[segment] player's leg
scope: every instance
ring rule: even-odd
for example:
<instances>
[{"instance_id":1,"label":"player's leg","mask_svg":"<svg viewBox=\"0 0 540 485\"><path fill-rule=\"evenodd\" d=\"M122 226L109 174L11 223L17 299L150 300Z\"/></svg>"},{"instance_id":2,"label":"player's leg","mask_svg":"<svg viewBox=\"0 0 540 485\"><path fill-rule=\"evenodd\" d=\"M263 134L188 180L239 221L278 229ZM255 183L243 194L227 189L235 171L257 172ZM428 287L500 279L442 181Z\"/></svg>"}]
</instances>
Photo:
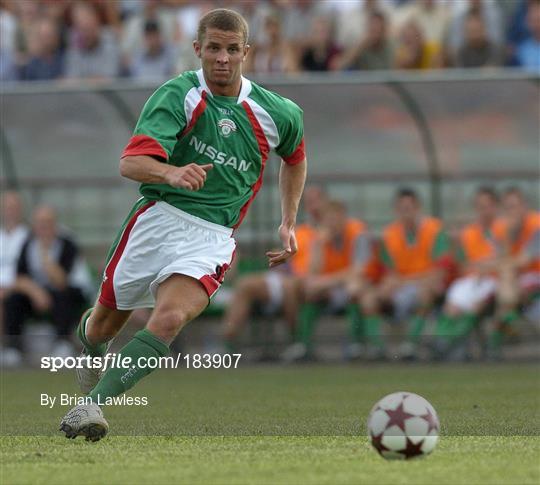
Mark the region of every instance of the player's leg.
<instances>
[{"instance_id":1,"label":"player's leg","mask_svg":"<svg viewBox=\"0 0 540 485\"><path fill-rule=\"evenodd\" d=\"M378 287L370 287L357 296L357 300L361 309L363 319L364 335L366 346L365 352L368 360L379 360L384 358L385 354L385 346L382 334L382 326L383 322L382 309L385 300L383 298L386 293L379 293Z\"/></svg>"},{"instance_id":2,"label":"player's leg","mask_svg":"<svg viewBox=\"0 0 540 485\"><path fill-rule=\"evenodd\" d=\"M303 280L302 285L298 292L302 295L302 304L299 305L297 330L295 338L296 342L287 348L283 353L281 357L286 362L293 362L313 357L313 337L318 319L321 313L322 304L327 300L330 294L330 288L325 282L323 278L317 277Z\"/></svg>"},{"instance_id":3,"label":"player's leg","mask_svg":"<svg viewBox=\"0 0 540 485\"><path fill-rule=\"evenodd\" d=\"M160 284L157 291L155 308L147 324L146 328L136 333L132 340L119 351L123 357L131 357L132 367L127 371L121 368L111 368L107 370L96 387L90 392L90 397L95 401L104 402L109 397L113 397L121 394L129 389L145 376L152 372L152 369L145 365L150 357L160 358L168 354L169 346L176 336L185 325L200 314L208 304L208 295L200 282L186 275L174 274Z\"/></svg>"},{"instance_id":4,"label":"player's leg","mask_svg":"<svg viewBox=\"0 0 540 485\"><path fill-rule=\"evenodd\" d=\"M77 335L83 346L81 356L102 357L106 354L108 345L107 344L120 332L130 315L131 311L118 310L107 307L96 301L95 306L84 312L79 322L77 329ZM82 392L86 395L93 389L100 379L102 372L101 367L81 365L77 367L76 372L78 382Z\"/></svg>"},{"instance_id":5,"label":"player's leg","mask_svg":"<svg viewBox=\"0 0 540 485\"><path fill-rule=\"evenodd\" d=\"M498 277L498 285L496 298L497 304L494 327L488 338L488 359L493 360L497 360L501 358L501 351L502 345L505 335L510 334L514 331L515 324L519 317L517 309L519 302L519 287L517 271L511 265L505 264L501 264L499 268Z\"/></svg>"},{"instance_id":6,"label":"player's leg","mask_svg":"<svg viewBox=\"0 0 540 485\"><path fill-rule=\"evenodd\" d=\"M270 300L270 294L267 282L266 274L261 273L244 276L240 279L235 287L233 297L226 311L225 317L224 340L228 351L235 349L235 342L244 326L252 307L255 302L266 303Z\"/></svg>"},{"instance_id":7,"label":"player's leg","mask_svg":"<svg viewBox=\"0 0 540 485\"><path fill-rule=\"evenodd\" d=\"M132 364L130 368L110 367L104 374L89 396L92 401L91 405L76 406L68 412L61 422L60 428L70 439L82 435L88 440L97 441L108 433L108 425L103 416L100 405L107 404L110 399L123 393L132 387L141 379L153 371L154 369L146 365L152 357L158 360L168 354L170 344L185 324L200 314L208 304L208 295L200 282L188 276L177 274L173 274L158 286L156 294L156 306L145 329L140 331L119 351L123 359L130 358Z\"/></svg>"},{"instance_id":8,"label":"player's leg","mask_svg":"<svg viewBox=\"0 0 540 485\"><path fill-rule=\"evenodd\" d=\"M283 275L281 278L283 305L283 313L287 327L292 338L294 338L297 326L298 312L301 300L302 284L301 279L294 276L287 276Z\"/></svg>"}]
</instances>

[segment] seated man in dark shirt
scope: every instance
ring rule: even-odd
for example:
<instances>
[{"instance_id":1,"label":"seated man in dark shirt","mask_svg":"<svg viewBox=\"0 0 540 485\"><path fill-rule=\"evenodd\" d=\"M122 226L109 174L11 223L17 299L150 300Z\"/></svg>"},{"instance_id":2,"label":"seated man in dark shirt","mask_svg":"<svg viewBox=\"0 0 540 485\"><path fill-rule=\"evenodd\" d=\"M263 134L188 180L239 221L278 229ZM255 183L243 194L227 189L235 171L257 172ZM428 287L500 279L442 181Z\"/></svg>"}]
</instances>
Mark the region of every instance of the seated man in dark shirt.
<instances>
[{"instance_id":1,"label":"seated man in dark shirt","mask_svg":"<svg viewBox=\"0 0 540 485\"><path fill-rule=\"evenodd\" d=\"M69 339L80 309L84 302L82 290L72 285L72 277L79 255L79 250L73 241L59 234L54 210L46 206L40 206L33 212L32 233L23 245L17 264L17 275L12 293L5 301L5 333L7 346L22 352L22 333L25 322L32 316L49 315L57 333L57 344L53 353L60 355L69 353Z\"/></svg>"}]
</instances>

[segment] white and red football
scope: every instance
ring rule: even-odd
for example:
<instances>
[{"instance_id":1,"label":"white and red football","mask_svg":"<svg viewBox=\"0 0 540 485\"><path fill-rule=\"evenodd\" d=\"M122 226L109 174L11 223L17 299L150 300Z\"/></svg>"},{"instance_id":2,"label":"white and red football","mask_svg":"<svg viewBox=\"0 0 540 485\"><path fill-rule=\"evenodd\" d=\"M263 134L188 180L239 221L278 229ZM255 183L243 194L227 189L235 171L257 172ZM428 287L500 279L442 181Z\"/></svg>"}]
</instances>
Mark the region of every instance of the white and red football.
<instances>
[{"instance_id":1,"label":"white and red football","mask_svg":"<svg viewBox=\"0 0 540 485\"><path fill-rule=\"evenodd\" d=\"M408 392L397 392L386 396L376 403L369 415L367 426L372 445L380 455L387 459L409 459L430 454L436 446L439 432L439 421L435 409L427 400L416 394Z\"/></svg>"}]
</instances>

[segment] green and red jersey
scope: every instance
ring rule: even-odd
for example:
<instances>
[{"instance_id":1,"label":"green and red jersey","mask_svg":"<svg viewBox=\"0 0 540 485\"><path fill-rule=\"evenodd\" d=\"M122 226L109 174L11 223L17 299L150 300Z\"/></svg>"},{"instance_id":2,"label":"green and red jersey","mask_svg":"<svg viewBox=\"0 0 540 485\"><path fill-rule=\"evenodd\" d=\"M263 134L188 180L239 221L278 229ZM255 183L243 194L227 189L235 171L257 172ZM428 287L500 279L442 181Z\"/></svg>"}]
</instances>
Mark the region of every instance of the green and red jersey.
<instances>
[{"instance_id":1,"label":"green and red jersey","mask_svg":"<svg viewBox=\"0 0 540 485\"><path fill-rule=\"evenodd\" d=\"M147 101L142 111L133 135L121 156L147 155L178 167L194 163L202 164L213 163L214 167L208 174L204 187L197 192L162 184L141 184L140 193L149 200L162 200L190 214L223 226L235 228L240 224L248 208L261 186L264 169L270 150L274 150L287 164L297 164L305 159L302 110L291 101L265 89L243 77L241 90L238 97L215 96L210 92L201 70L186 72L160 86Z\"/></svg>"}]
</instances>

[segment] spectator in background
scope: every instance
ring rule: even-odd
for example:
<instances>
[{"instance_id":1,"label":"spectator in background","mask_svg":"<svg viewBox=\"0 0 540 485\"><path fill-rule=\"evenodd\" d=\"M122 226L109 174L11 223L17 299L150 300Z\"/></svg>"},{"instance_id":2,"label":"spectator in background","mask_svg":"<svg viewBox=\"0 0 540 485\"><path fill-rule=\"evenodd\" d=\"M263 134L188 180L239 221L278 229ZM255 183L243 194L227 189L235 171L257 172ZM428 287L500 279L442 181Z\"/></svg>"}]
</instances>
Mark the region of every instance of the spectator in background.
<instances>
[{"instance_id":1,"label":"spectator in background","mask_svg":"<svg viewBox=\"0 0 540 485\"><path fill-rule=\"evenodd\" d=\"M303 204L308 220L304 223L297 226L296 235L298 250L294 257L284 266L264 272L249 274L241 277L235 285L233 296L227 307L224 322L224 337L226 349L229 353L238 352L237 340L247 321L250 313L257 304L263 314L273 315L282 310L289 332L294 335L300 301L300 289L301 279L307 275L310 258L310 250L311 244L321 223L327 198L326 194L320 187L312 186L306 188L303 194Z\"/></svg>"},{"instance_id":2,"label":"spectator in background","mask_svg":"<svg viewBox=\"0 0 540 485\"><path fill-rule=\"evenodd\" d=\"M435 218L422 215L420 199L414 190L405 188L398 191L394 199L396 220L384 229L381 244L381 257L385 270L385 274L379 286L371 291L364 291L360 296L360 303L368 333L372 338L373 351L374 355L383 355L384 350L380 326L382 322L383 310L390 309L396 323L406 326L405 337L398 354L405 359L412 359L417 357L417 346L421 337L427 316L433 308L437 299L444 294L449 252L449 241L440 221ZM374 340L377 335L379 340Z\"/></svg>"},{"instance_id":3,"label":"spectator in background","mask_svg":"<svg viewBox=\"0 0 540 485\"><path fill-rule=\"evenodd\" d=\"M108 79L116 77L119 72L119 55L114 34L109 30L102 28L96 11L90 4L78 3L73 6L73 23L66 60L66 77L72 79Z\"/></svg>"},{"instance_id":4,"label":"spectator in background","mask_svg":"<svg viewBox=\"0 0 540 485\"><path fill-rule=\"evenodd\" d=\"M345 49L357 45L359 33L363 33L367 31L370 20L373 13L380 13L384 15L387 20L391 20L394 13L394 6L392 0L359 0L356 2L339 2L338 11L336 16L337 22L337 42L340 47Z\"/></svg>"},{"instance_id":5,"label":"spectator in background","mask_svg":"<svg viewBox=\"0 0 540 485\"><path fill-rule=\"evenodd\" d=\"M250 53L247 60L250 71L257 73L279 73L292 72L296 65L293 52L283 36L279 17L275 14L269 14L265 20L264 27L266 35L266 41L252 46Z\"/></svg>"},{"instance_id":6,"label":"spectator in background","mask_svg":"<svg viewBox=\"0 0 540 485\"><path fill-rule=\"evenodd\" d=\"M459 277L453 281L447 292L443 311L437 322L436 352L438 358L450 357L456 350L461 351L465 350L466 339L489 310L497 288L497 275L500 264L501 251L496 237L502 222L498 219L499 197L495 190L489 187L480 187L475 194L474 205L476 220L467 225L460 231L457 241L456 258L459 268ZM463 353L458 357L465 358Z\"/></svg>"},{"instance_id":7,"label":"spectator in background","mask_svg":"<svg viewBox=\"0 0 540 485\"><path fill-rule=\"evenodd\" d=\"M463 0L458 2L452 2L450 5L452 9L452 19L450 24L447 45L451 57L455 56L457 52L464 43L467 36L467 26L470 16L478 16L483 25L485 36L489 44L501 50L504 42L502 13L499 6L495 0Z\"/></svg>"},{"instance_id":8,"label":"spectator in background","mask_svg":"<svg viewBox=\"0 0 540 485\"><path fill-rule=\"evenodd\" d=\"M11 52L5 49L0 46L0 81L13 81L17 80L17 70L15 62Z\"/></svg>"},{"instance_id":9,"label":"spectator in background","mask_svg":"<svg viewBox=\"0 0 540 485\"><path fill-rule=\"evenodd\" d=\"M434 56L425 41L421 30L415 21L410 21L404 25L399 33L394 60L394 68L399 69L429 69L435 66Z\"/></svg>"},{"instance_id":10,"label":"spectator in background","mask_svg":"<svg viewBox=\"0 0 540 485\"><path fill-rule=\"evenodd\" d=\"M140 80L145 80L162 81L173 74L174 70L174 62L171 47L165 43L160 31L159 23L151 20L146 22L144 29L144 45L140 52L135 51L130 70L130 74L133 79Z\"/></svg>"},{"instance_id":11,"label":"spectator in background","mask_svg":"<svg viewBox=\"0 0 540 485\"><path fill-rule=\"evenodd\" d=\"M297 342L286 349L282 356L284 361L291 362L314 358L314 345L312 339L317 321L325 308L333 312L346 310L350 325L350 345L358 344L362 336L358 312L356 306L352 302L351 282L360 277L368 267L372 259L370 243L364 222L348 217L346 207L342 202L333 200L325 203L321 223L312 238L310 247L308 271L302 282L304 301L298 319ZM359 357L356 347L353 356L348 345L346 357ZM354 289L358 291L357 284Z\"/></svg>"},{"instance_id":12,"label":"spectator in background","mask_svg":"<svg viewBox=\"0 0 540 485\"><path fill-rule=\"evenodd\" d=\"M446 4L443 0L411 0L398 8L395 13L393 25L399 37L406 25L410 26L413 22L423 39L424 49L429 57L428 63L430 67L441 67L442 65L444 43L448 33L450 18L449 11Z\"/></svg>"},{"instance_id":13,"label":"spectator in background","mask_svg":"<svg viewBox=\"0 0 540 485\"><path fill-rule=\"evenodd\" d=\"M1 218L0 227L0 335L3 328L3 309L4 301L11 291L16 278L16 271L17 261L24 243L28 236L28 229L23 220L23 206L19 193L11 190L3 193L0 202ZM17 351L9 353L3 353L1 363L7 366L16 365L20 363L21 357Z\"/></svg>"},{"instance_id":14,"label":"spectator in background","mask_svg":"<svg viewBox=\"0 0 540 485\"><path fill-rule=\"evenodd\" d=\"M16 80L15 49L15 39L17 28L17 22L16 17L7 9L6 0L1 0L0 3L0 81L12 81Z\"/></svg>"},{"instance_id":15,"label":"spectator in background","mask_svg":"<svg viewBox=\"0 0 540 485\"><path fill-rule=\"evenodd\" d=\"M15 62L18 67L26 62L29 52L29 39L35 27L36 22L41 18L43 7L39 1L21 1L13 3L17 20L15 35Z\"/></svg>"},{"instance_id":16,"label":"spectator in background","mask_svg":"<svg viewBox=\"0 0 540 485\"><path fill-rule=\"evenodd\" d=\"M17 264L17 275L13 286L13 290L4 302L6 342L11 351L22 353L23 349L22 336L24 326L29 317L50 314L57 333L57 341L53 354L61 356L71 355L73 349L70 342L70 335L76 323L80 308L85 302L81 289L71 285L71 276L79 255L79 251L73 240L59 234L55 210L46 206L39 206L33 211L32 233L23 246Z\"/></svg>"},{"instance_id":17,"label":"spectator in background","mask_svg":"<svg viewBox=\"0 0 540 485\"><path fill-rule=\"evenodd\" d=\"M392 66L393 52L391 44L388 35L387 22L385 16L378 12L374 12L370 15L366 34L360 38L358 42L347 49L336 61L336 66L338 69L361 70L379 70L388 69Z\"/></svg>"},{"instance_id":18,"label":"spectator in background","mask_svg":"<svg viewBox=\"0 0 540 485\"><path fill-rule=\"evenodd\" d=\"M146 0L141 11L132 16L125 21L120 43L124 66L129 66L135 54L143 51L145 47L145 25L149 22L154 22L158 25L160 34L165 44L168 45L172 44L175 35L176 23L175 17L170 10L165 8L162 1L158 0Z\"/></svg>"},{"instance_id":19,"label":"spectator in background","mask_svg":"<svg viewBox=\"0 0 540 485\"><path fill-rule=\"evenodd\" d=\"M319 4L324 3L317 0L288 0L280 2L275 2L279 8L277 12L280 21L283 37L292 51L291 55L296 59L300 59L309 42L312 32L312 26L319 13L320 8Z\"/></svg>"},{"instance_id":20,"label":"spectator in background","mask_svg":"<svg viewBox=\"0 0 540 485\"><path fill-rule=\"evenodd\" d=\"M457 67L468 68L474 68L496 66L501 66L503 63L503 53L500 47L489 39L486 30L482 16L477 13L471 11L466 17L463 44L459 47L455 57L454 65Z\"/></svg>"},{"instance_id":21,"label":"spectator in background","mask_svg":"<svg viewBox=\"0 0 540 485\"><path fill-rule=\"evenodd\" d=\"M518 45L530 38L531 33L528 26L527 16L530 5L537 3L540 3L540 0L520 0L516 2L514 14L513 15L509 22L509 26L507 30L507 39L508 57L515 66L515 50Z\"/></svg>"},{"instance_id":22,"label":"spectator in background","mask_svg":"<svg viewBox=\"0 0 540 485\"><path fill-rule=\"evenodd\" d=\"M490 358L498 358L501 345L505 336L515 333L515 325L519 317L519 311L527 308L540 293L540 212L529 209L525 196L519 188L513 187L505 191L503 198L503 223L497 227L496 239L502 250L503 260L499 267L499 278L497 304L496 328L490 336L488 349Z\"/></svg>"},{"instance_id":23,"label":"spectator in background","mask_svg":"<svg viewBox=\"0 0 540 485\"><path fill-rule=\"evenodd\" d=\"M518 44L516 50L516 60L518 65L529 71L540 72L540 2L531 2L528 7L527 16L527 24L530 34L529 38Z\"/></svg>"},{"instance_id":24,"label":"spectator in background","mask_svg":"<svg viewBox=\"0 0 540 485\"><path fill-rule=\"evenodd\" d=\"M314 19L311 31L311 39L307 45L307 47L303 52L300 59L300 69L306 71L327 71L331 69L334 61L339 53L339 50L333 40L333 32L331 19L327 17L318 17Z\"/></svg>"},{"instance_id":25,"label":"spectator in background","mask_svg":"<svg viewBox=\"0 0 540 485\"><path fill-rule=\"evenodd\" d=\"M63 57L60 51L60 34L57 25L51 20L47 18L42 18L36 22L28 40L28 60L20 67L19 78L22 80L32 81L43 80L50 80L60 78L63 73Z\"/></svg>"}]
</instances>

